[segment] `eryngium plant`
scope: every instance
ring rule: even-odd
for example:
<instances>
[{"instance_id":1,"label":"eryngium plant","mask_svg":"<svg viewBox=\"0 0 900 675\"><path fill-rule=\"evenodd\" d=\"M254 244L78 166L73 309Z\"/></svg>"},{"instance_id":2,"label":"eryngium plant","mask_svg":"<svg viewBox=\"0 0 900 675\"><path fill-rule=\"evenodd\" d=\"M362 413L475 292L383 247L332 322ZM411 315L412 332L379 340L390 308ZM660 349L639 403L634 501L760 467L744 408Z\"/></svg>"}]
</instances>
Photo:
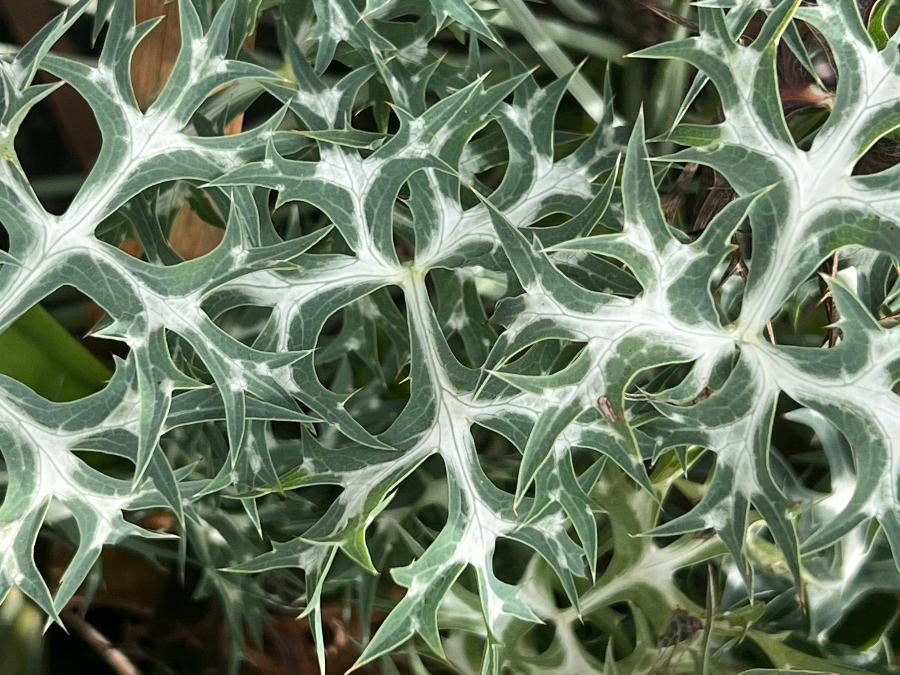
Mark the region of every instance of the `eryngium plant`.
<instances>
[{"instance_id":1,"label":"eryngium plant","mask_svg":"<svg viewBox=\"0 0 900 675\"><path fill-rule=\"evenodd\" d=\"M98 3L97 27L109 22L96 65L57 55L49 49L85 9L84 1L61 15L2 67L0 218L11 243L0 259L0 325L6 327L57 288L72 285L106 311L93 335L126 343L127 352L102 392L71 403L50 403L11 378L0 379L0 443L7 487L0 511L0 598L17 587L54 620L85 582L105 544L126 545L165 560L165 538L179 537L178 557L202 570L201 592L216 593L230 620L234 664L270 609L288 604L311 616L323 670L322 605L350 598L360 618L358 663L467 672L735 672L748 666L748 640L776 667L851 672L891 667L887 627L857 651L829 644L829 635L861 598L880 589L896 591L900 561L900 334L889 316L898 310L896 265L900 257L900 166L855 176L857 160L900 125L900 53L882 18L867 27L853 0L709 0L699 3L699 33L647 49L637 56L686 61L699 71L684 110L709 82L719 97L723 121L713 125L680 124L664 140L685 149L651 159L641 116L630 131L613 115L608 91L602 119L588 135L556 131L556 112L570 79L539 84L466 1L285 3L278 15L286 69L268 70L239 48L260 4L179 1L182 46L170 79L148 108L136 105L130 81L130 55L154 23L135 24L132 0ZM18 165L13 139L25 115L59 85L33 83L39 69L72 86L92 108L103 137L101 156L64 215L47 213ZM799 137L785 120L775 68L781 42L807 61L832 60L838 78L827 120ZM685 162L709 166L737 193L702 230L664 217L658 193L659 171ZM198 260L182 261L167 243L167 230L188 186L225 229L222 244ZM840 253L824 283L837 318L829 333L773 345L772 323L796 311L818 287L820 264ZM788 419L815 432L813 453L823 479L810 486L772 444L778 402L790 402ZM52 593L34 562L35 541L47 527L69 536L76 552ZM280 112L241 134L224 136L224 124L262 94L280 101ZM467 45L468 58L441 58L431 39L447 26ZM148 531L135 523L151 508L172 512L171 532ZM144 255L132 258L115 245L128 235L139 238ZM353 114L370 109L377 131L354 128ZM819 37L818 53L808 54L798 27ZM692 591L700 562L708 597Z\"/></svg>"}]
</instances>

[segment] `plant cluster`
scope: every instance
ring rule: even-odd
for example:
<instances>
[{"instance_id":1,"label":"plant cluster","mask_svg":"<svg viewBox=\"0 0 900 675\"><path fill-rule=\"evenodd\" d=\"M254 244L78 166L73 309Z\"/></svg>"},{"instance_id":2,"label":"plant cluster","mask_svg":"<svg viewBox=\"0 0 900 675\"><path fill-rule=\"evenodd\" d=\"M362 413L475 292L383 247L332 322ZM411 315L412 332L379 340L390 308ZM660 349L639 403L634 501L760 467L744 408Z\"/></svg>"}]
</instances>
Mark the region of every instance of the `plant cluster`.
<instances>
[{"instance_id":1,"label":"plant cluster","mask_svg":"<svg viewBox=\"0 0 900 675\"><path fill-rule=\"evenodd\" d=\"M51 402L10 377L0 378L0 443L5 491L0 508L0 598L18 588L55 621L76 593L90 593L102 547L122 545L164 563L200 569L199 594L213 594L227 615L235 669L269 613L294 609L311 619L321 670L326 670L323 607L343 603L357 615L358 668L375 661L382 672L731 673L755 666L849 673L891 670L897 631L890 615L854 646L832 641L850 613L873 597L896 603L900 563L900 330L895 325L900 303L900 165L859 172L859 162L900 127L900 52L888 1L863 13L853 0L702 0L688 36L646 48L634 56L681 61L698 72L670 131L648 142L643 114L629 125L614 113L611 85L600 96L573 72L549 81L523 64L484 18L493 10L461 0L262 2L179 0L182 45L172 74L152 104L138 106L130 81L130 56L155 22L136 25L132 0L105 0L95 10L103 50L92 64L50 51L89 4L77 2L0 67L0 219L10 241L0 260L0 327L5 328L59 287L73 286L104 310L92 335L125 345L103 390L71 402ZM40 70L73 87L93 111L104 142L96 164L63 215L46 211L16 161L15 133L30 110L60 85L35 83ZM699 227L671 208L672 173L698 170L713 170L735 193ZM185 196L225 233L220 246L185 262L168 243L168 228ZM825 115L787 115L777 64L786 53L800 64L812 93L829 101ZM270 68L241 47L261 11L275 4L285 68ZM71 540L74 552L52 593L35 561L35 542L50 529ZM262 97L277 101L277 111L239 135L223 135L224 126ZM592 118L588 131L560 129L556 114L572 91ZM701 124L692 109L712 96L722 114ZM166 529L146 527L146 515L170 513ZM437 34L457 39L455 51L440 53ZM138 257L118 247L128 237L142 244ZM793 427L794 436L772 436L777 425Z\"/></svg>"}]
</instances>

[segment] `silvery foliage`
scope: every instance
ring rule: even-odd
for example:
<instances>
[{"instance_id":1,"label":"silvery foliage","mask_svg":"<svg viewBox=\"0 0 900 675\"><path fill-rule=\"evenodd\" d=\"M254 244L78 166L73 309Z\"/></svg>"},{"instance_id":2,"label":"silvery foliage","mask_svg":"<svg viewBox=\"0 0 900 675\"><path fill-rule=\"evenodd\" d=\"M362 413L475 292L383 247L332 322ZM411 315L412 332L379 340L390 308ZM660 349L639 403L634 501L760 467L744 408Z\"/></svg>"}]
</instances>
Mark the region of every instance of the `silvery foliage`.
<instances>
[{"instance_id":1,"label":"silvery foliage","mask_svg":"<svg viewBox=\"0 0 900 675\"><path fill-rule=\"evenodd\" d=\"M356 588L364 614L371 614L376 572L386 573L404 592L373 636L366 636L359 665L417 644L464 671L649 672L659 664L658 640L676 611L705 618L706 629L690 633L675 663L730 661L721 646L748 635L772 660L815 669L827 663L774 641L751 598L780 593L808 615L811 639L825 639L845 609L874 588L896 588L900 551L900 400L892 389L900 376L900 333L878 318L898 302L890 271L900 256L900 166L866 177L851 174L860 155L900 124L900 61L896 36L876 47L851 0L699 3L700 35L646 49L641 57L684 60L699 69L694 94L709 80L720 98L725 120L713 126L679 125L669 137L686 148L651 164L641 118L630 133L614 121L612 107L588 136L553 131L567 79L541 86L514 57L504 52L479 13L463 0L432 0L430 7L320 0L281 27L290 78L255 64L236 48L256 9L231 1L214 13L180 0L182 48L170 80L143 112L131 94L128 59L153 22L135 26L132 2L100 2L97 24L109 23L98 62L93 66L48 51L85 8L82 2L58 17L2 68L2 222L11 240L0 266L0 324L4 327L61 285L73 286L97 302L108 316L94 334L128 345L105 390L73 403L52 403L7 377L0 380L0 446L7 472L0 521L0 596L18 587L56 621L108 543L146 547L162 534L141 528L123 514L164 507L173 513L183 556L204 567L204 584L226 604L238 654L243 623L259 624L263 571L303 569L302 603L314 624L322 664L321 599L331 583ZM15 159L14 135L29 110L59 85L34 83L40 69L71 85L91 106L104 139L100 157L65 214L53 216L42 207ZM798 147L788 130L776 90L775 49L797 20L808 23L828 41L839 75L833 109L809 147ZM667 162L697 162L719 171L739 194L698 236L690 237L663 218L653 170ZM770 345L764 330L837 250L849 261L828 285L840 316L840 338L833 348ZM171 192L186 183L204 188L224 223L223 243L203 258L183 262L165 241ZM791 417L816 431L831 471L831 493L814 492L797 481L770 442L776 403L784 395L801 406ZM616 622L610 606L624 600L634 606L638 647L622 660L610 645L605 664L575 634L580 621ZM678 570L712 559L725 561L729 613L696 606L675 583ZM232 93L263 90L284 104L268 121L234 137L218 135ZM53 595L34 563L34 541L45 526L67 532L78 548ZM700 502L685 514L659 524L660 500L712 455L716 469L694 484ZM488 429L518 449L509 491L488 476L478 443ZM493 560L499 541L515 542L534 554L518 584L498 579ZM428 51L429 40L446 24L470 36L468 62L451 64ZM739 227L753 230L748 278L717 288ZM325 215L329 227L276 229L268 197L287 209L310 206ZM354 130L351 115L368 100L383 121L391 111L400 126L382 133ZM268 312L244 340L220 318L247 306ZM132 476L110 475L83 458L86 450L128 459ZM146 259L132 258L112 244L123 227L141 239ZM538 620L556 629L552 646L540 653L528 637ZM768 18L753 42L736 39L759 8ZM415 517L425 507L438 507L447 520L434 530ZM477 176L504 164L500 186L489 191ZM303 498L313 486L334 486L329 504ZM487 73L486 53L509 62L505 77ZM352 67L339 79L323 74L336 56ZM854 658L863 666L885 657L879 645ZM281 422L294 423L292 439L272 431ZM365 382L353 381L359 363L372 373ZM412 482L418 495L392 502ZM411 12L420 16L414 24L390 21Z\"/></svg>"}]
</instances>

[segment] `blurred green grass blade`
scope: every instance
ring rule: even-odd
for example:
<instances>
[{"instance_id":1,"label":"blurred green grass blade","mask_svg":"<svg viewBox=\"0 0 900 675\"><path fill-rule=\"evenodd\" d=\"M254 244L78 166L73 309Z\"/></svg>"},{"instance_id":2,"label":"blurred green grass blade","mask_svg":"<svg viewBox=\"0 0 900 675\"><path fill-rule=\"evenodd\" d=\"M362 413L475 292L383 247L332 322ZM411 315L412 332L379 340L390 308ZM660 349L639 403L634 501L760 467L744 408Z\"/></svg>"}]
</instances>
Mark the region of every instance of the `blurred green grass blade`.
<instances>
[{"instance_id":1,"label":"blurred green grass blade","mask_svg":"<svg viewBox=\"0 0 900 675\"><path fill-rule=\"evenodd\" d=\"M684 99L688 84L690 68L686 62L672 59L663 62L655 73L651 90L650 103L647 107L648 127L652 133L663 133L671 129L679 118L678 111L679 103ZM687 37L687 31L684 26L672 23L668 27L667 40L675 41ZM690 3L680 0L672 4L671 13L685 18L689 16Z\"/></svg>"},{"instance_id":2,"label":"blurred green grass blade","mask_svg":"<svg viewBox=\"0 0 900 675\"><path fill-rule=\"evenodd\" d=\"M606 61L621 62L628 50L625 44L613 38L584 27L574 25L549 18L540 19L542 32L553 41L559 45L580 51L587 56L592 56ZM492 17L489 22L503 29L519 32L522 27L505 11L500 11Z\"/></svg>"},{"instance_id":3,"label":"blurred green grass blade","mask_svg":"<svg viewBox=\"0 0 900 675\"><path fill-rule=\"evenodd\" d=\"M86 348L53 318L47 310L38 305L32 308L0 335L0 372L22 382L41 395L55 401L66 401L78 399L97 391L104 386L110 375L108 369Z\"/></svg>"},{"instance_id":4,"label":"blurred green grass blade","mask_svg":"<svg viewBox=\"0 0 900 675\"><path fill-rule=\"evenodd\" d=\"M499 0L499 5L519 31L554 74L558 77L566 76L576 68L565 53L549 34L545 21L538 21L522 0ZM601 95L581 73L575 73L568 86L569 91L594 121L599 123L602 117L605 105Z\"/></svg>"},{"instance_id":5,"label":"blurred green grass blade","mask_svg":"<svg viewBox=\"0 0 900 675\"><path fill-rule=\"evenodd\" d=\"M4 654L3 674L8 675L40 675L45 672L44 646L42 640L42 629L44 618L40 610L34 605L17 589L12 589L0 606L0 654Z\"/></svg>"},{"instance_id":6,"label":"blurred green grass blade","mask_svg":"<svg viewBox=\"0 0 900 675\"><path fill-rule=\"evenodd\" d=\"M572 20L584 23L589 22L598 22L601 17L597 9L591 6L587 3L583 3L578 0L553 0L553 4L565 15Z\"/></svg>"}]
</instances>

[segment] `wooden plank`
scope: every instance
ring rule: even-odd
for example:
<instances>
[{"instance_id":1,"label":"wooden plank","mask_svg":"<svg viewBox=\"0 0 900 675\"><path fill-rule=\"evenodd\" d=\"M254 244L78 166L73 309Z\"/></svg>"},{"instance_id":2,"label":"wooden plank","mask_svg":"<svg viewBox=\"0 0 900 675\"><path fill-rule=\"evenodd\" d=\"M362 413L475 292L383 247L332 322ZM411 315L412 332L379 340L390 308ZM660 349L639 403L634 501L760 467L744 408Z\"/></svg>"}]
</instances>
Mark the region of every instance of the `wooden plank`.
<instances>
[{"instance_id":1,"label":"wooden plank","mask_svg":"<svg viewBox=\"0 0 900 675\"><path fill-rule=\"evenodd\" d=\"M64 139L67 145L85 171L89 170L93 165L99 152L101 141L99 131L90 108L71 86L66 85L55 92L48 99L64 135ZM61 11L61 6L48 0L1 0L0 10L13 38L18 44L23 45ZM79 51L69 36L63 35L57 42L54 50L66 54L75 54ZM37 80L43 82L54 81L45 73L39 73Z\"/></svg>"},{"instance_id":2,"label":"wooden plank","mask_svg":"<svg viewBox=\"0 0 900 675\"><path fill-rule=\"evenodd\" d=\"M137 0L136 13L138 22L162 16L162 20L139 45L135 52L132 63L132 79L134 92L139 105L146 107L156 98L167 80L176 60L180 46L180 36L177 3L173 2L167 3L162 0ZM223 230L205 222L185 204L177 215L171 227L169 239L173 249L186 259L196 258L212 250L222 240ZM226 127L225 134L236 134L242 130L243 117L239 116ZM248 39L248 46L252 46L253 36Z\"/></svg>"},{"instance_id":3,"label":"wooden plank","mask_svg":"<svg viewBox=\"0 0 900 675\"><path fill-rule=\"evenodd\" d=\"M138 0L135 8L137 24L161 16L161 22L143 39L134 52L131 69L132 85L137 101L145 109L158 95L170 75L180 48L180 39L177 3L165 3L161 0Z\"/></svg>"}]
</instances>

